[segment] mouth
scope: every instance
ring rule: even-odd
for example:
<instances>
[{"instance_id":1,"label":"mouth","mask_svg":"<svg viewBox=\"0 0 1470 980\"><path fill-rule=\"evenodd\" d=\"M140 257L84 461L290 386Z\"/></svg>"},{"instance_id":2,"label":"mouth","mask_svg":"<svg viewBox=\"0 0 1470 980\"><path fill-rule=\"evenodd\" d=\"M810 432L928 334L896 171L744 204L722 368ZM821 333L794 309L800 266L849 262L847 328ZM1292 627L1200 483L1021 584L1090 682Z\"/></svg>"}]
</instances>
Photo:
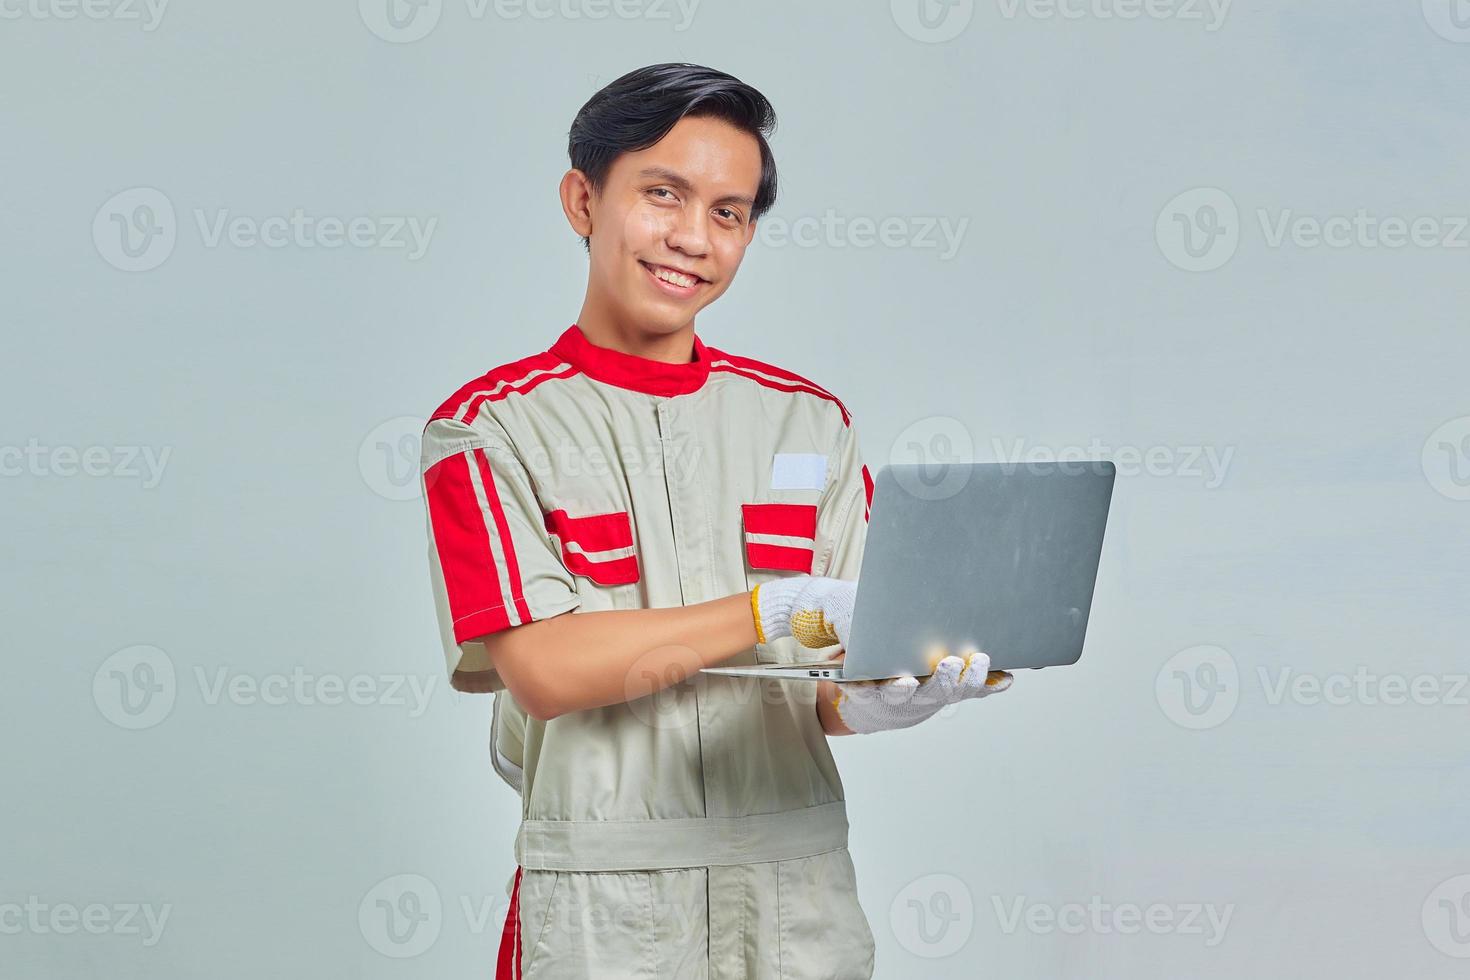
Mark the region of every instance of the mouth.
<instances>
[{"instance_id":1,"label":"mouth","mask_svg":"<svg viewBox=\"0 0 1470 980\"><path fill-rule=\"evenodd\" d=\"M683 298L693 295L708 281L698 276L668 267L650 263L639 260L639 264L643 267L655 286L670 295Z\"/></svg>"}]
</instances>

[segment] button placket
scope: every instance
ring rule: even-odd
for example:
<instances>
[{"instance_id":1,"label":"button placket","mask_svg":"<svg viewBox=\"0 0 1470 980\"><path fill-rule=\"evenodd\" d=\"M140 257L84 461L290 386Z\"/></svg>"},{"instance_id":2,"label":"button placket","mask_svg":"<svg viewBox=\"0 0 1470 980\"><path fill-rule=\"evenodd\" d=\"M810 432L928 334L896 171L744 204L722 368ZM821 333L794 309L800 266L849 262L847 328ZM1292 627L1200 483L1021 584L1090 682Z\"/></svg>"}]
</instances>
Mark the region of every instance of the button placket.
<instances>
[{"instance_id":1,"label":"button placket","mask_svg":"<svg viewBox=\"0 0 1470 980\"><path fill-rule=\"evenodd\" d=\"M665 486L669 501L683 602L690 604L713 598L705 584L712 560L706 504L697 497L706 490L695 480L683 480L684 473L677 465L681 453L691 452L690 442L698 436L689 407L665 403L658 406ZM700 742L701 774L706 816L717 817L737 815L727 775L740 761L732 756L741 741L736 733L744 715L739 704L731 700L734 687L728 680L698 673L691 677Z\"/></svg>"}]
</instances>

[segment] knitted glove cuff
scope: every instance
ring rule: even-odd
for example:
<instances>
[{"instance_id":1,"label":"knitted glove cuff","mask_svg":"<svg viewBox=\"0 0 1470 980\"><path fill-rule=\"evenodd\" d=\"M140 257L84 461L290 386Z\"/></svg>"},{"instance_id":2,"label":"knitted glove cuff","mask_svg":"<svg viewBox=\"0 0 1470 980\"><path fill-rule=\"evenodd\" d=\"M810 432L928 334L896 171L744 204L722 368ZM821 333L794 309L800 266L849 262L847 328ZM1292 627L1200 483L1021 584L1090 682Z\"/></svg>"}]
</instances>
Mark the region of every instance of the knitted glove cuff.
<instances>
[{"instance_id":1,"label":"knitted glove cuff","mask_svg":"<svg viewBox=\"0 0 1470 980\"><path fill-rule=\"evenodd\" d=\"M806 576L777 579L759 584L752 591L751 604L759 642L765 644L791 635L791 619L797 597L808 580Z\"/></svg>"}]
</instances>

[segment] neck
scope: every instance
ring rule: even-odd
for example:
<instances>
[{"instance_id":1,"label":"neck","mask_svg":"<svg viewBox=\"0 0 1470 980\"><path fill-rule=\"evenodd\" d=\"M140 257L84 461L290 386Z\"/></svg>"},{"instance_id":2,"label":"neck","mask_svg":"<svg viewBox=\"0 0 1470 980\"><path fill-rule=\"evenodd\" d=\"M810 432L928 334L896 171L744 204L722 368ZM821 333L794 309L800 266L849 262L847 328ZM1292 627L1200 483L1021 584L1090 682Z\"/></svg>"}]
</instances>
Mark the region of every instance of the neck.
<instances>
[{"instance_id":1,"label":"neck","mask_svg":"<svg viewBox=\"0 0 1470 980\"><path fill-rule=\"evenodd\" d=\"M634 325L624 324L594 308L590 300L584 304L576 323L583 334L592 344L650 360L673 364L689 363L693 358L694 320L671 333L660 333L641 329Z\"/></svg>"}]
</instances>

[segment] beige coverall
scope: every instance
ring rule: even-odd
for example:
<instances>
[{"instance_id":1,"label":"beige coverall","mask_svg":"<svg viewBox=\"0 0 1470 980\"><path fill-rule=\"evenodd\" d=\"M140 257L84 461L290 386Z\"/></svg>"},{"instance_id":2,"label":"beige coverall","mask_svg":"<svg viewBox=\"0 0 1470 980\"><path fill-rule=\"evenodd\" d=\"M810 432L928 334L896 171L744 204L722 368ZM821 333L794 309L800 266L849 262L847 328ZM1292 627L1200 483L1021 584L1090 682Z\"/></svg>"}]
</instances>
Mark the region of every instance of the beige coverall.
<instances>
[{"instance_id":1,"label":"beige coverall","mask_svg":"<svg viewBox=\"0 0 1470 980\"><path fill-rule=\"evenodd\" d=\"M572 610L658 608L697 603L745 591L765 580L804 573L852 579L858 575L872 488L847 411L833 395L788 371L696 343L694 361L670 365L592 345L574 324L546 351L494 369L461 388L432 416L424 431L422 463L434 591L452 683L457 690L494 692L493 752L522 768L522 812L501 976L534 980L652 978L860 980L873 974L873 937L856 895L842 784L815 709L816 686L701 674L630 701L539 721L526 715L495 674L478 636ZM809 651L788 638L749 649L726 663L801 662L838 651Z\"/></svg>"}]
</instances>

